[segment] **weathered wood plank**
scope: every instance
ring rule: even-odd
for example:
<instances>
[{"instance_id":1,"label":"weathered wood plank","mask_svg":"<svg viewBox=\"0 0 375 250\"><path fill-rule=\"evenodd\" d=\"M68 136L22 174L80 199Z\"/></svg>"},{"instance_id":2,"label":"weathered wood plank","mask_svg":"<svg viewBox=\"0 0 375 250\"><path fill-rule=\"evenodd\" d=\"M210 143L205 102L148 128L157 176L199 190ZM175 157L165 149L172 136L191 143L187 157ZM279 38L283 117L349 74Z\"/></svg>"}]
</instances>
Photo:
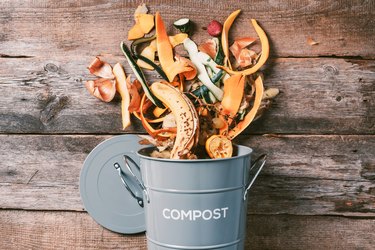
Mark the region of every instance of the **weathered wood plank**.
<instances>
[{"instance_id":1,"label":"weathered wood plank","mask_svg":"<svg viewBox=\"0 0 375 250\"><path fill-rule=\"evenodd\" d=\"M269 215L265 216L253 215L248 218L248 229L246 249L317 249L373 249L375 242L375 235L374 231L375 223L373 219L363 219L342 218L327 216L277 216Z\"/></svg>"},{"instance_id":2,"label":"weathered wood plank","mask_svg":"<svg viewBox=\"0 0 375 250\"><path fill-rule=\"evenodd\" d=\"M256 152L255 156L261 153L268 153L269 159L264 171L259 178L250 193L249 214L258 214L337 215L354 216L375 216L375 163L374 158L375 136L289 136L275 137L255 136L250 138L241 137L237 142L254 148ZM0 140L0 174L0 191L1 195L0 208L40 210L72 210L83 211L83 206L80 200L78 187L80 170L83 162L90 150L109 136L68 136L40 135L36 136L18 135L1 135Z\"/></svg>"},{"instance_id":3,"label":"weathered wood plank","mask_svg":"<svg viewBox=\"0 0 375 250\"><path fill-rule=\"evenodd\" d=\"M258 183L253 189L251 194L255 198L251 202L260 204L253 207L250 206L250 211L258 213L265 212L268 208L270 213L315 214L324 214L369 215L374 216L375 200L375 163L374 159L375 153L374 136L285 136L277 137L269 136L259 138L255 137L249 138L244 136L239 138L238 143L253 147L257 153L267 153L269 157L268 163ZM273 211L276 206L278 211Z\"/></svg>"},{"instance_id":4,"label":"weathered wood plank","mask_svg":"<svg viewBox=\"0 0 375 250\"><path fill-rule=\"evenodd\" d=\"M144 234L132 235L123 235L115 233L105 229L99 225L86 213L56 212L30 212L13 210L9 211L3 209L0 213L0 229L1 233L4 237L1 238L0 243L2 249L130 249L134 250L138 249L146 249L146 241Z\"/></svg>"},{"instance_id":5,"label":"weathered wood plank","mask_svg":"<svg viewBox=\"0 0 375 250\"><path fill-rule=\"evenodd\" d=\"M354 0L338 1L333 0L325 1L254 1L250 4L245 1L212 1L183 0L169 1L148 1L151 12L160 11L168 25L183 15L192 19L196 25L195 40L201 41L209 36L202 30L212 18L223 22L230 13L237 9L242 9L243 13L238 19L232 30L233 37L256 34L247 21L251 18L257 18L271 39L273 55L278 57L325 56L359 56L367 58L375 58L375 48L371 42L375 40L374 17L375 6L373 1L358 1ZM100 1L68 1L46 2L42 0L34 1L9 1L1 1L0 9L1 27L2 33L0 39L0 53L5 55L18 56L22 55L33 56L62 55L75 58L81 55L88 55L97 54L102 52L119 53L119 42L127 37L127 32L133 24L133 13L139 1L111 1L111 3ZM317 41L319 45L311 46L306 41L310 37Z\"/></svg>"},{"instance_id":6,"label":"weathered wood plank","mask_svg":"<svg viewBox=\"0 0 375 250\"><path fill-rule=\"evenodd\" d=\"M123 235L110 232L99 225L86 213L30 211L2 210L0 214L0 231L2 236L0 242L3 249L128 249L146 249L146 240L144 234L134 235ZM358 219L324 216L298 216L276 215L253 215L248 217L246 241L246 249L373 249L375 242L375 219Z\"/></svg>"},{"instance_id":7,"label":"weathered wood plank","mask_svg":"<svg viewBox=\"0 0 375 250\"><path fill-rule=\"evenodd\" d=\"M375 61L367 60L351 60L322 58L318 59L279 59L271 60L265 70L265 87L277 87L282 91L265 116L251 126L246 133L292 133L325 134L329 133L338 134L375 134ZM0 102L0 133L122 133L121 127L120 108L119 98L109 104L101 102L90 95L84 86L84 81L92 78L88 73L86 68L93 57L76 58L73 62L69 58L49 59L0 59L0 91L2 95ZM126 132L144 132L140 122L136 121ZM106 56L111 63L118 61L123 62L123 57ZM158 79L154 73L149 73L147 77L150 81ZM126 63L126 73L132 72Z\"/></svg>"}]
</instances>

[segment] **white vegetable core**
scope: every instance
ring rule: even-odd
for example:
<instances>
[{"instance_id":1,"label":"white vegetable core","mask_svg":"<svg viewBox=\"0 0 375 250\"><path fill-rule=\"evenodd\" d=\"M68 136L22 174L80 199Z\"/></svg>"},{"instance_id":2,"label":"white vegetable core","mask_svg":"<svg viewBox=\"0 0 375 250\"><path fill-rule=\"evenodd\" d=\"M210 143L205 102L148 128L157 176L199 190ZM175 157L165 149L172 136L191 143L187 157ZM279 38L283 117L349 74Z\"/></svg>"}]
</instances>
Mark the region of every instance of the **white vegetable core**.
<instances>
[{"instance_id":1,"label":"white vegetable core","mask_svg":"<svg viewBox=\"0 0 375 250\"><path fill-rule=\"evenodd\" d=\"M173 24L178 25L184 25L189 22L189 19L187 18L184 18L180 19L174 22L176 23Z\"/></svg>"}]
</instances>

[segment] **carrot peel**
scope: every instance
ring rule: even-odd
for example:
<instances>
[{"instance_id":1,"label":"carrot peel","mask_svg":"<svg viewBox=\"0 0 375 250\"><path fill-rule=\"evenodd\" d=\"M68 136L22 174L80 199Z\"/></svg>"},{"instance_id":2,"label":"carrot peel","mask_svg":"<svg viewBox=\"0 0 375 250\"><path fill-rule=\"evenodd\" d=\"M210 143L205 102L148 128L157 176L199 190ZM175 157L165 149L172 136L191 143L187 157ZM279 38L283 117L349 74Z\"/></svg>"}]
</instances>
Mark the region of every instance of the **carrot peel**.
<instances>
[{"instance_id":1,"label":"carrot peel","mask_svg":"<svg viewBox=\"0 0 375 250\"><path fill-rule=\"evenodd\" d=\"M162 67L168 78L169 82L172 82L175 76L180 73L192 71L195 70L188 63L188 62L184 60L180 60L174 61L173 52L173 48L166 31L164 23L158 11L155 16L156 22L157 48L159 60Z\"/></svg>"},{"instance_id":2,"label":"carrot peel","mask_svg":"<svg viewBox=\"0 0 375 250\"><path fill-rule=\"evenodd\" d=\"M237 113L241 103L243 95L245 82L245 76L240 74L235 74L237 75L233 75L224 81L224 93L223 98L221 104L223 108L222 113L222 114L227 115L229 115L231 121L233 116L234 117ZM229 124L232 122L228 120Z\"/></svg>"},{"instance_id":3,"label":"carrot peel","mask_svg":"<svg viewBox=\"0 0 375 250\"><path fill-rule=\"evenodd\" d=\"M253 106L251 110L246 114L245 118L229 131L227 137L231 140L233 139L249 126L252 121L253 121L260 106L262 99L264 90L263 86L263 82L260 76L259 75L255 81L255 98Z\"/></svg>"}]
</instances>

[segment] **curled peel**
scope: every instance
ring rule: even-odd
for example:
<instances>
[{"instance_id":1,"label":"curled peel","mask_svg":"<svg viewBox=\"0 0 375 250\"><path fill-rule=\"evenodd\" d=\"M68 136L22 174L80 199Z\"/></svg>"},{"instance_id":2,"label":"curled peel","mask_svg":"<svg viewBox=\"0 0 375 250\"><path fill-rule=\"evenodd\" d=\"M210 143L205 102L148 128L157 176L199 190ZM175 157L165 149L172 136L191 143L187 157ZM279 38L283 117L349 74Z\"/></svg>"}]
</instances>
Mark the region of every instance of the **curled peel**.
<instances>
[{"instance_id":1,"label":"curled peel","mask_svg":"<svg viewBox=\"0 0 375 250\"><path fill-rule=\"evenodd\" d=\"M189 99L181 92L176 88L167 83L156 82L151 85L151 90L155 96L161 100L171 111L174 116L176 121L177 131L175 142L173 148L171 152L171 159L177 159L184 158L185 155L190 152L190 149L196 144L199 131L199 124L198 115L193 105Z\"/></svg>"},{"instance_id":2,"label":"curled peel","mask_svg":"<svg viewBox=\"0 0 375 250\"><path fill-rule=\"evenodd\" d=\"M245 118L229 131L227 137L228 139L232 140L248 127L250 124L254 119L260 107L263 95L264 90L262 78L259 75L255 81L255 98L253 106L251 110L246 114Z\"/></svg>"},{"instance_id":3,"label":"curled peel","mask_svg":"<svg viewBox=\"0 0 375 250\"><path fill-rule=\"evenodd\" d=\"M229 30L237 16L240 14L241 10L240 9L231 13L228 17L224 23L223 27L223 31L221 37L221 41L225 57L224 61L224 65L228 65L231 70L232 68L229 58L229 42L228 40Z\"/></svg>"},{"instance_id":4,"label":"curled peel","mask_svg":"<svg viewBox=\"0 0 375 250\"><path fill-rule=\"evenodd\" d=\"M173 48L166 31L164 23L158 11L155 16L156 24L157 46L157 50L160 63L161 66L168 78L169 82L173 82L174 77L180 73L189 72L195 69L185 60L180 60L174 61L173 52ZM180 38L183 39L184 37Z\"/></svg>"},{"instance_id":5,"label":"curled peel","mask_svg":"<svg viewBox=\"0 0 375 250\"><path fill-rule=\"evenodd\" d=\"M267 60L269 56L269 49L270 51L269 43L268 39L264 30L260 27L255 19L251 19L251 22L260 39L261 43L262 50L261 55L257 63L252 67L251 68L240 71L236 71L224 66L218 66L218 68L220 68L224 70L228 73L232 75L233 74L239 74L248 75L252 74L256 72L264 65ZM224 49L224 44L223 47Z\"/></svg>"},{"instance_id":6,"label":"curled peel","mask_svg":"<svg viewBox=\"0 0 375 250\"><path fill-rule=\"evenodd\" d=\"M112 72L112 68L109 63L106 62L101 60L99 57L96 57L91 63L88 68L91 74L95 75L96 76L108 79L113 79L114 77L113 73Z\"/></svg>"}]
</instances>

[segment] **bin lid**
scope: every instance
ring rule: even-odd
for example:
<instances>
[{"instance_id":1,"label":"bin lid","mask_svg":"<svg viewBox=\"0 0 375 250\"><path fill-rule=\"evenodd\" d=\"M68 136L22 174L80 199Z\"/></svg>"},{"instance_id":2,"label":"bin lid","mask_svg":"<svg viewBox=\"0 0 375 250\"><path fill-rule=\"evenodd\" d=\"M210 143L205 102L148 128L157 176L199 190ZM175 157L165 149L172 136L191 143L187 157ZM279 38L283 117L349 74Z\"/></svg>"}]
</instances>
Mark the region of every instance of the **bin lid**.
<instances>
[{"instance_id":1,"label":"bin lid","mask_svg":"<svg viewBox=\"0 0 375 250\"><path fill-rule=\"evenodd\" d=\"M118 172L114 166L116 162L120 164L121 169L125 170L124 154L129 155L139 167L139 158L136 153L140 149L146 146L138 143L142 139L136 135L119 135L106 140L95 147L89 154L84 162L80 177L80 193L85 209L96 222L109 230L120 233L129 234L139 233L145 231L145 219L144 210L130 194L122 182ZM136 167L131 167L136 176L141 179L140 170Z\"/></svg>"}]
</instances>

